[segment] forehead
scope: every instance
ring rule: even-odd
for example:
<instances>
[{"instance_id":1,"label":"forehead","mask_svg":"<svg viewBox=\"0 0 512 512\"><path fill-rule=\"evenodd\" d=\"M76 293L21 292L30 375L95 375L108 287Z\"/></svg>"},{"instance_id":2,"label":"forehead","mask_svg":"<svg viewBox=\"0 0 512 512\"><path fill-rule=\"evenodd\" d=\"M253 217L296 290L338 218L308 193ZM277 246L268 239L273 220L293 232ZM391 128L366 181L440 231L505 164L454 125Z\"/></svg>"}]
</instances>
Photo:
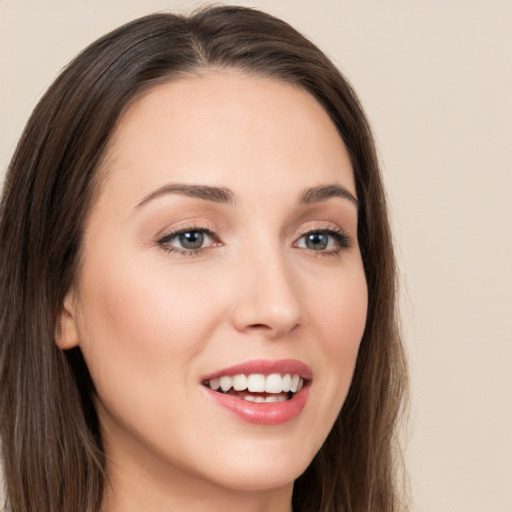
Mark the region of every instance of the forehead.
<instances>
[{"instance_id":1,"label":"forehead","mask_svg":"<svg viewBox=\"0 0 512 512\"><path fill-rule=\"evenodd\" d=\"M132 181L131 192L139 195L167 182L195 182L213 185L228 186L234 190L250 189L263 193L273 187L282 187L284 179L288 188L310 186L331 182L339 182L355 194L352 169L347 151L333 123L321 105L305 90L275 79L226 70L222 70L174 80L151 88L133 102L120 119L111 141L108 157L107 181L122 182L125 189Z\"/></svg>"}]
</instances>

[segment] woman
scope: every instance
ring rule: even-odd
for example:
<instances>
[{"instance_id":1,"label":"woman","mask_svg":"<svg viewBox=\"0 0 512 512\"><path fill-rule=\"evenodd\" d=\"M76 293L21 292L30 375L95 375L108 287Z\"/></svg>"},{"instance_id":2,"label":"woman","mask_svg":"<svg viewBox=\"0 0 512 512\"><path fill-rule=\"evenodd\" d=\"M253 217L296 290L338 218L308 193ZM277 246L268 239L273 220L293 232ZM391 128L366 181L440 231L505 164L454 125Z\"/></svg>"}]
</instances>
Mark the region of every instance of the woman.
<instances>
[{"instance_id":1,"label":"woman","mask_svg":"<svg viewBox=\"0 0 512 512\"><path fill-rule=\"evenodd\" d=\"M158 13L127 24L93 43L64 70L37 106L25 130L6 177L0 221L1 273L1 431L8 511L248 510L297 511L397 511L395 432L405 381L405 365L395 318L395 268L384 197L369 127L352 89L323 54L287 24L259 11L236 7L214 7L186 17Z\"/></svg>"}]
</instances>

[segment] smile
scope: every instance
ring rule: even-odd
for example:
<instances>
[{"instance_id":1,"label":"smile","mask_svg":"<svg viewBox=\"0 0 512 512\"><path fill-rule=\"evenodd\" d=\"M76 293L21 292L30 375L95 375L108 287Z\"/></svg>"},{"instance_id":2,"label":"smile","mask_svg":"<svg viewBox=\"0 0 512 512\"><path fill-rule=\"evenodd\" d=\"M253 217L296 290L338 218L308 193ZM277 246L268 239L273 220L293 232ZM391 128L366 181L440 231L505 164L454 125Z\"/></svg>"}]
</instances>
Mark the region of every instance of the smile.
<instances>
[{"instance_id":1,"label":"smile","mask_svg":"<svg viewBox=\"0 0 512 512\"><path fill-rule=\"evenodd\" d=\"M303 363L293 360L271 361L258 360L227 368L206 377L201 382L203 389L213 399L215 403L244 421L264 425L275 425L287 422L298 416L305 406L309 393L312 375L311 369Z\"/></svg>"},{"instance_id":2,"label":"smile","mask_svg":"<svg viewBox=\"0 0 512 512\"><path fill-rule=\"evenodd\" d=\"M258 403L269 403L285 401L291 399L293 395L302 389L304 384L304 379L297 374L284 374L274 373L266 376L263 374L256 373L248 375L242 374L232 376L224 375L218 378L214 378L204 382L204 385L215 391L230 395L248 401Z\"/></svg>"}]
</instances>

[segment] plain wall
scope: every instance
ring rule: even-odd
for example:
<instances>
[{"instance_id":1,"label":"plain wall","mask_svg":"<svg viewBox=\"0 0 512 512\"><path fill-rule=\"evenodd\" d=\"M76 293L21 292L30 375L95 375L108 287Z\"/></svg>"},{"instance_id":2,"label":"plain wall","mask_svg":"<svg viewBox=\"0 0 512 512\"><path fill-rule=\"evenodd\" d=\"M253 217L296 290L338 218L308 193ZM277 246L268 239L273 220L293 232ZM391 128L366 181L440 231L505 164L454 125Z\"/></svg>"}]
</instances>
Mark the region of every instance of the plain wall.
<instances>
[{"instance_id":1,"label":"plain wall","mask_svg":"<svg viewBox=\"0 0 512 512\"><path fill-rule=\"evenodd\" d=\"M504 0L344 1L258 0L231 2L259 7L285 19L315 41L340 67L357 89L374 127L389 193L401 270L404 329L410 359L412 383L412 405L407 453L414 512L512 512L512 1ZM164 9L189 10L200 2L141 0L0 0L0 177L5 170L25 122L37 100L65 63L87 44L118 25L140 15Z\"/></svg>"}]
</instances>

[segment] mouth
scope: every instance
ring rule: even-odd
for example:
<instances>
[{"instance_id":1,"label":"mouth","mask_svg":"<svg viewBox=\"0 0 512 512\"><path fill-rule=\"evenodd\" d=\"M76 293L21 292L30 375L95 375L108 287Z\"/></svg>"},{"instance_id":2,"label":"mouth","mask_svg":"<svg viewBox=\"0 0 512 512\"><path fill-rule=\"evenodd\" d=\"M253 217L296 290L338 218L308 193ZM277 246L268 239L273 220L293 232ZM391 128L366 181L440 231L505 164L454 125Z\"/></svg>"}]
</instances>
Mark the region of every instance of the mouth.
<instances>
[{"instance_id":1,"label":"mouth","mask_svg":"<svg viewBox=\"0 0 512 512\"><path fill-rule=\"evenodd\" d=\"M257 403L268 403L283 402L289 400L304 387L305 381L299 374L283 373L285 374L275 373L267 375L259 373L250 374L224 375L203 381L203 385L218 393L232 396L242 400Z\"/></svg>"},{"instance_id":2,"label":"mouth","mask_svg":"<svg viewBox=\"0 0 512 512\"><path fill-rule=\"evenodd\" d=\"M312 378L312 371L307 365L299 361L291 360L270 361L266 360L256 360L227 368L206 376L201 381L202 386L208 396L219 406L243 421L250 423L264 425L277 425L289 422L300 415L305 406L308 399Z\"/></svg>"}]
</instances>

